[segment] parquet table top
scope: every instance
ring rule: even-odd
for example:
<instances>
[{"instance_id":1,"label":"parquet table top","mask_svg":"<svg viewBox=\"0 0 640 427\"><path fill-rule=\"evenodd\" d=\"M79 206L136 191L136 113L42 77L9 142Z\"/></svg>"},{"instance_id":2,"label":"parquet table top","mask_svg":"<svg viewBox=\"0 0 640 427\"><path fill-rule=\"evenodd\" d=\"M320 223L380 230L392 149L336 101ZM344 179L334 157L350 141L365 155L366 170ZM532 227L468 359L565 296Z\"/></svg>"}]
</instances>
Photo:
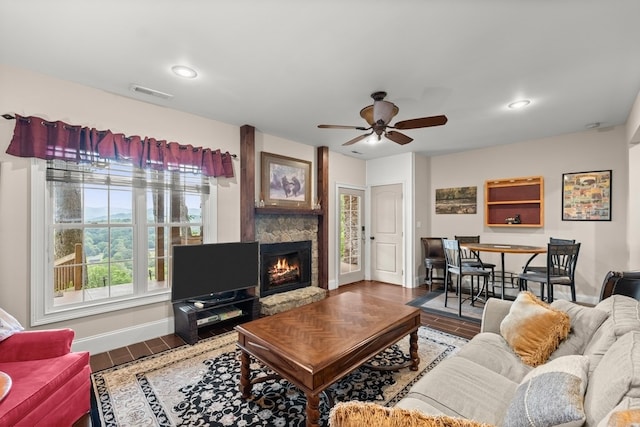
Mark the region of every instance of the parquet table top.
<instances>
[{"instance_id":1,"label":"parquet table top","mask_svg":"<svg viewBox=\"0 0 640 427\"><path fill-rule=\"evenodd\" d=\"M412 367L417 369L417 330L420 325L420 309L402 304L394 303L361 293L345 292L317 302L237 326L238 335L238 345L242 351L241 388L245 397L250 396L251 386L249 368L249 355L253 356L304 391L307 397L307 425L316 426L318 394L323 390L367 361L372 357L405 336L410 334Z\"/></svg>"}]
</instances>

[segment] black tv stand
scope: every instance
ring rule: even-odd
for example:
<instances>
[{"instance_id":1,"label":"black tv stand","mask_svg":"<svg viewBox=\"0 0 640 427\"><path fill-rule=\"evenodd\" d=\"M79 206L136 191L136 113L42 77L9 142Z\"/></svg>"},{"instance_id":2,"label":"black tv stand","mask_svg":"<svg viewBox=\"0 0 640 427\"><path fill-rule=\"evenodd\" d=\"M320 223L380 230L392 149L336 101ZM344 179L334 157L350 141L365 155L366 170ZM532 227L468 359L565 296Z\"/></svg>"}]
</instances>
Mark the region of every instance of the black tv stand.
<instances>
[{"instance_id":1,"label":"black tv stand","mask_svg":"<svg viewBox=\"0 0 640 427\"><path fill-rule=\"evenodd\" d=\"M195 299L185 300L173 303L175 333L189 344L196 344L199 339L199 329L218 326L228 327L255 319L259 316L259 304L258 299L255 295L255 290L244 289L216 298L199 300ZM202 303L202 307L196 306L195 303ZM225 325L221 325L224 321Z\"/></svg>"},{"instance_id":2,"label":"black tv stand","mask_svg":"<svg viewBox=\"0 0 640 427\"><path fill-rule=\"evenodd\" d=\"M205 308L209 307L214 307L218 305L237 300L239 296L238 292L234 291L228 296L214 297L202 299L190 299L186 301L193 304L199 303L203 305Z\"/></svg>"}]
</instances>

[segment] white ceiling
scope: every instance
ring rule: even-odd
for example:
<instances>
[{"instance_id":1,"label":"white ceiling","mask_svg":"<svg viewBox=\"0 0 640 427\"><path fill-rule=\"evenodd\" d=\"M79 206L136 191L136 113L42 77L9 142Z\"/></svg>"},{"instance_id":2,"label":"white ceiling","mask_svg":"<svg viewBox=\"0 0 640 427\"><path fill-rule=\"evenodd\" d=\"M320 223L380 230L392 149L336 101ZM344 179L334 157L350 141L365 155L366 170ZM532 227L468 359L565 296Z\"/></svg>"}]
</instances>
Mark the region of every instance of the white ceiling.
<instances>
[{"instance_id":1,"label":"white ceiling","mask_svg":"<svg viewBox=\"0 0 640 427\"><path fill-rule=\"evenodd\" d=\"M587 123L600 122L602 127L624 124L640 88L640 0L237 0L225 1L203 0L0 0L0 63L25 68L100 89L239 126L247 123L264 133L366 159L413 151L433 155L510 143L585 130ZM449 120L446 126L402 131L415 139L404 147L385 139L373 146L365 141L344 148L341 144L360 134L357 130L317 129L319 123L368 126L359 115L360 109L372 103L371 92L384 90L401 111L391 122L445 113ZM197 69L199 78L189 81L174 76L169 69L179 63ZM131 92L132 83L174 95L168 101ZM516 111L505 108L509 102L522 98L531 99L530 107Z\"/></svg>"}]
</instances>

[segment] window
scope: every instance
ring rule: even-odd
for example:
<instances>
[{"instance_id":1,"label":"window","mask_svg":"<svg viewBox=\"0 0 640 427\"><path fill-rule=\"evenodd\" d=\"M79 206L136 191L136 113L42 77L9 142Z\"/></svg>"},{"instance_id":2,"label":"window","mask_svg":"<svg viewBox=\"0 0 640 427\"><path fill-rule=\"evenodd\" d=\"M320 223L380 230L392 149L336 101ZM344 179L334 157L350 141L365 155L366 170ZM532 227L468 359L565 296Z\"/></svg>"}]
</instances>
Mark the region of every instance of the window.
<instances>
[{"instance_id":1,"label":"window","mask_svg":"<svg viewBox=\"0 0 640 427\"><path fill-rule=\"evenodd\" d=\"M214 194L210 194L210 178L188 170L170 171L135 168L128 164L111 161L94 164L79 164L57 160L34 160L32 171L32 293L32 325L42 324L170 299L170 271L172 246L180 244L200 244L204 241L214 241Z\"/></svg>"}]
</instances>

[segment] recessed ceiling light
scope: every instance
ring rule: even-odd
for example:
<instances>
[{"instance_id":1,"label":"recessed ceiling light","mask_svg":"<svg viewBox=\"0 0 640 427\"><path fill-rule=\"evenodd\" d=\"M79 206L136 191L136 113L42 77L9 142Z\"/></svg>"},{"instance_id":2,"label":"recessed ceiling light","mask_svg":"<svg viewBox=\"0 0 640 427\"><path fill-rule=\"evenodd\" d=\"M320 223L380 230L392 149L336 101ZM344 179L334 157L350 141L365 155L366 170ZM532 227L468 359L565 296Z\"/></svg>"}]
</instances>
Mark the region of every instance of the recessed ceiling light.
<instances>
[{"instance_id":1,"label":"recessed ceiling light","mask_svg":"<svg viewBox=\"0 0 640 427\"><path fill-rule=\"evenodd\" d=\"M186 66L178 65L171 67L172 71L177 75L181 77L188 78L194 78L197 76L197 72L193 69Z\"/></svg>"},{"instance_id":2,"label":"recessed ceiling light","mask_svg":"<svg viewBox=\"0 0 640 427\"><path fill-rule=\"evenodd\" d=\"M515 101L509 104L508 103L508 108L513 109L519 109L524 107L530 104L531 101L529 100L524 99L522 100Z\"/></svg>"}]
</instances>

